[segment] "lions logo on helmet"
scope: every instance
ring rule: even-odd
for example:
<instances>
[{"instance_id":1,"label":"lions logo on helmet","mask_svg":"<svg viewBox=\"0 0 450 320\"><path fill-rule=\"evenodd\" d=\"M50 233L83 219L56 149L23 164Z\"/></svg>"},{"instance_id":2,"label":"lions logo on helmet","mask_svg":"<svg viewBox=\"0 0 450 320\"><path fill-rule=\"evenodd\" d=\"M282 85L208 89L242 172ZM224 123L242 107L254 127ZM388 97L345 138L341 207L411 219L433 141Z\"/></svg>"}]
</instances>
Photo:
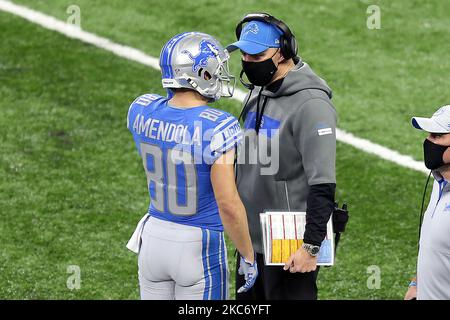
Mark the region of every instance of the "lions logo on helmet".
<instances>
[{"instance_id":1,"label":"lions logo on helmet","mask_svg":"<svg viewBox=\"0 0 450 320\"><path fill-rule=\"evenodd\" d=\"M207 34L198 32L186 32L175 36L169 40L162 50L160 56L160 64L162 75L162 81L163 87L167 89L169 98L174 94L172 89L181 88L186 88L195 90L210 101L215 101L221 97L229 97L233 95L235 83L235 78L230 74L228 66L229 54L215 38Z\"/></svg>"},{"instance_id":2,"label":"lions logo on helmet","mask_svg":"<svg viewBox=\"0 0 450 320\"><path fill-rule=\"evenodd\" d=\"M200 43L200 51L198 55L197 56L193 56L188 50L183 50L182 53L187 54L189 57L194 63L193 64L192 69L195 73L200 67L206 67L208 63L208 59L216 57L219 53L219 48L212 43L206 40L202 40Z\"/></svg>"}]
</instances>

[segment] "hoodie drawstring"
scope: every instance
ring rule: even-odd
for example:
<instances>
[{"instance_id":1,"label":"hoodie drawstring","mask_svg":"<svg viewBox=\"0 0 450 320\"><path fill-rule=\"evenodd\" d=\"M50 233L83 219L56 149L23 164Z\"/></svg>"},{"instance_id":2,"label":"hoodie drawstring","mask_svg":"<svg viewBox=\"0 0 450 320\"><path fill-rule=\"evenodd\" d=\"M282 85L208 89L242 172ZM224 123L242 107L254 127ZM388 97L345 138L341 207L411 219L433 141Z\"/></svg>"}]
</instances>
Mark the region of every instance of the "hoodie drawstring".
<instances>
[{"instance_id":1,"label":"hoodie drawstring","mask_svg":"<svg viewBox=\"0 0 450 320\"><path fill-rule=\"evenodd\" d=\"M255 129L257 135L258 135L264 112L268 100L268 96L264 96L264 99L262 105L262 107L260 103L261 98L263 89L264 89L262 86L258 93L256 110L256 114ZM241 119L245 122L247 114L248 114L248 103L252 94L253 90L252 88L251 90L240 114L238 119L239 123Z\"/></svg>"},{"instance_id":2,"label":"hoodie drawstring","mask_svg":"<svg viewBox=\"0 0 450 320\"><path fill-rule=\"evenodd\" d=\"M257 106L256 118L255 127L256 134L258 135L264 113L265 108L268 100L268 96L264 96L264 98L260 111L260 99L263 88L262 87L258 95Z\"/></svg>"}]
</instances>

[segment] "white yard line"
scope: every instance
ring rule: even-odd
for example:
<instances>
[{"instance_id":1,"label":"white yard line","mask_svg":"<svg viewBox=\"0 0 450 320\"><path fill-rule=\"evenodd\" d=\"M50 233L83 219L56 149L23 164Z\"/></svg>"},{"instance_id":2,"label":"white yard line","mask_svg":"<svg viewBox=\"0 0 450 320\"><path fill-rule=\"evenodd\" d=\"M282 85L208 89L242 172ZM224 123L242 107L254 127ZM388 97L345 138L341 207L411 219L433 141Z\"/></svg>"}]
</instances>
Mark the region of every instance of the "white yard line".
<instances>
[{"instance_id":1,"label":"white yard line","mask_svg":"<svg viewBox=\"0 0 450 320\"><path fill-rule=\"evenodd\" d=\"M159 66L158 59L150 56L143 52L134 48L116 43L108 39L83 30L76 26L57 19L53 17L17 4L4 0L0 0L0 10L4 11L23 18L31 22L39 25L47 29L55 31L63 34L70 38L76 39L111 52L118 56L137 62L155 69L159 70ZM415 160L410 156L401 154L395 151L367 140L355 136L340 129L336 129L337 140L352 146L367 153L373 154L381 158L395 163L404 167L428 174L429 170L426 169L423 163ZM233 99L243 102L246 93L236 88Z\"/></svg>"}]
</instances>

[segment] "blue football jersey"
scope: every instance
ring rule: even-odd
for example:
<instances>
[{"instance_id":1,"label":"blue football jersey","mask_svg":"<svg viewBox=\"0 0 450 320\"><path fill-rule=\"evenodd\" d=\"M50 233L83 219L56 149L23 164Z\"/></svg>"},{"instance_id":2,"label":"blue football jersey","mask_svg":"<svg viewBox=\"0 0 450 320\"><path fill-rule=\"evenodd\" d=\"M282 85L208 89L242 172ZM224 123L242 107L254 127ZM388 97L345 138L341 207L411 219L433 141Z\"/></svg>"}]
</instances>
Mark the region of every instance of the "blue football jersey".
<instances>
[{"instance_id":1,"label":"blue football jersey","mask_svg":"<svg viewBox=\"0 0 450 320\"><path fill-rule=\"evenodd\" d=\"M181 108L169 105L167 98L152 94L146 94L137 98L130 106L127 119L127 127L131 131L138 151L142 158L147 180L150 199L149 214L157 218L183 224L219 231L223 231L222 225L212 186L210 174L212 164L225 152L237 146L242 137L239 123L235 117L226 112L206 106L201 106L190 108Z\"/></svg>"}]
</instances>

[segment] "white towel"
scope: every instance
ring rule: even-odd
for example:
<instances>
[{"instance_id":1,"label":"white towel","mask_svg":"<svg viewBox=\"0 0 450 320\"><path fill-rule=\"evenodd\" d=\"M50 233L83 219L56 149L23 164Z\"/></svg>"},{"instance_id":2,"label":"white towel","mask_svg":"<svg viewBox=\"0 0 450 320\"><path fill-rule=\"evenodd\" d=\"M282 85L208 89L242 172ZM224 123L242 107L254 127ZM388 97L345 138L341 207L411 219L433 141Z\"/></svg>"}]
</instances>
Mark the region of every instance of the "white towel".
<instances>
[{"instance_id":1,"label":"white towel","mask_svg":"<svg viewBox=\"0 0 450 320\"><path fill-rule=\"evenodd\" d=\"M133 234L129 240L126 246L128 249L137 254L139 253L141 237L146 220L151 216L147 212L141 219L137 225L137 226Z\"/></svg>"}]
</instances>

